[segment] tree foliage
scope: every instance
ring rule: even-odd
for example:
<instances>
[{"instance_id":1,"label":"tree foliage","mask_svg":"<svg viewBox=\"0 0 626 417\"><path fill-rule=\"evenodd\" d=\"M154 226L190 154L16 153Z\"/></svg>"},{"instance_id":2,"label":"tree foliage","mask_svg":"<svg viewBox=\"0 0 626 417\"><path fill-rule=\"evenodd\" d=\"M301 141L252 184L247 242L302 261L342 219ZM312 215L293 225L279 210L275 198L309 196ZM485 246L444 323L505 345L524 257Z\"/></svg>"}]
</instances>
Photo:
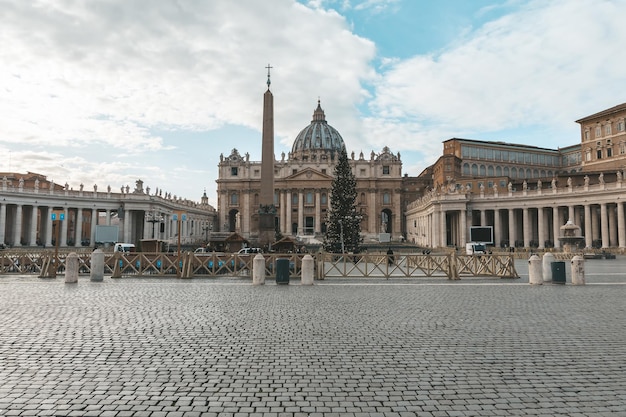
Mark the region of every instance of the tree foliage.
<instances>
[{"instance_id":1,"label":"tree foliage","mask_svg":"<svg viewBox=\"0 0 626 417\"><path fill-rule=\"evenodd\" d=\"M326 224L326 233L324 237L323 247L325 251L333 253L342 253L342 239L343 241L343 251L357 253L361 251L361 217L357 211L356 206L357 193L356 188L356 179L351 169L345 148L340 151L338 162L334 170L334 176L331 188L330 209L327 215Z\"/></svg>"}]
</instances>

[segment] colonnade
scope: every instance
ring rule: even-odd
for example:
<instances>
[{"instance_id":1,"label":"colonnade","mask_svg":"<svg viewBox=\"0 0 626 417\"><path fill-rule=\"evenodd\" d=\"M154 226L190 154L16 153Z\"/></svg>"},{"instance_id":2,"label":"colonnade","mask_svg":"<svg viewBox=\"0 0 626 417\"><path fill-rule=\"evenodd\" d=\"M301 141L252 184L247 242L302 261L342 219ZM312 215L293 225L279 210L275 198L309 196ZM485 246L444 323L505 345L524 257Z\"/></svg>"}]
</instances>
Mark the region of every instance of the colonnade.
<instances>
[{"instance_id":1,"label":"colonnade","mask_svg":"<svg viewBox=\"0 0 626 417\"><path fill-rule=\"evenodd\" d=\"M141 193L133 194L68 192L64 190L42 193L26 189L10 189L0 190L0 242L12 247L49 247L53 246L66 247L94 246L97 240L97 226L118 226L119 232L116 241L138 244L141 239L176 240L180 224L181 242L186 243L205 240L215 220L216 211L208 205L186 203Z\"/></svg>"},{"instance_id":2,"label":"colonnade","mask_svg":"<svg viewBox=\"0 0 626 417\"><path fill-rule=\"evenodd\" d=\"M569 220L581 228L581 243L586 248L615 248L626 249L626 216L622 184L618 183L573 188L555 189L549 192L538 190L527 190L500 195L449 193L431 193L409 206L407 213L407 234L409 240L421 246L436 247L456 246L463 247L470 239L469 233L471 226L493 226L495 247L548 248L561 248L561 227Z\"/></svg>"}]
</instances>

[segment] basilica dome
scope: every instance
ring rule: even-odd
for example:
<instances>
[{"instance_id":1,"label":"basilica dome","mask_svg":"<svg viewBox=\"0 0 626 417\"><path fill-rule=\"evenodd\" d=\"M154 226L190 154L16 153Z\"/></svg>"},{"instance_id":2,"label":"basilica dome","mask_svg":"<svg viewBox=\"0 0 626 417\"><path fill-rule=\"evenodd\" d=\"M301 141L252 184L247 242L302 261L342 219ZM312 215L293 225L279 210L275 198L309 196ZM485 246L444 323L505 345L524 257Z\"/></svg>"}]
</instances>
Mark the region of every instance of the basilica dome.
<instances>
[{"instance_id":1,"label":"basilica dome","mask_svg":"<svg viewBox=\"0 0 626 417\"><path fill-rule=\"evenodd\" d=\"M296 154L308 151L338 151L345 148L344 142L338 131L326 122L325 115L318 99L318 105L313 114L313 118L309 126L305 127L297 136L293 144L292 150L292 154Z\"/></svg>"}]
</instances>

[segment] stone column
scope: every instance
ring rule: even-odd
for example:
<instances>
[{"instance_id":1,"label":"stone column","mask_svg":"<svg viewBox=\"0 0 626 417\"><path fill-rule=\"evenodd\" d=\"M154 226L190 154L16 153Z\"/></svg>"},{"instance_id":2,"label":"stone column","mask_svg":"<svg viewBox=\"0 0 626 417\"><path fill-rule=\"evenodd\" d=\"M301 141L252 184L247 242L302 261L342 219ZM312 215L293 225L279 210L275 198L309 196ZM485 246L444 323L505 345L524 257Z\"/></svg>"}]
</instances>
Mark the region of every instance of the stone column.
<instances>
[{"instance_id":1,"label":"stone column","mask_svg":"<svg viewBox=\"0 0 626 417\"><path fill-rule=\"evenodd\" d=\"M568 220L570 220L574 222L576 222L575 219L575 212L574 208L576 208L572 205L569 205L568 208Z\"/></svg>"},{"instance_id":2,"label":"stone column","mask_svg":"<svg viewBox=\"0 0 626 417\"><path fill-rule=\"evenodd\" d=\"M16 214L13 242L14 247L21 246L21 239L23 219L23 207L20 203L16 207Z\"/></svg>"},{"instance_id":3,"label":"stone column","mask_svg":"<svg viewBox=\"0 0 626 417\"><path fill-rule=\"evenodd\" d=\"M91 209L90 226L90 245L94 247L95 247L96 242L95 241L96 229L98 218L99 212L95 209Z\"/></svg>"},{"instance_id":4,"label":"stone column","mask_svg":"<svg viewBox=\"0 0 626 417\"><path fill-rule=\"evenodd\" d=\"M544 249L545 247L545 229L544 231L545 225L545 211L543 207L539 207L537 210L538 222L538 249Z\"/></svg>"},{"instance_id":5,"label":"stone column","mask_svg":"<svg viewBox=\"0 0 626 417\"><path fill-rule=\"evenodd\" d=\"M465 208L460 211L460 244L463 248L467 242L467 211Z\"/></svg>"},{"instance_id":6,"label":"stone column","mask_svg":"<svg viewBox=\"0 0 626 417\"><path fill-rule=\"evenodd\" d=\"M601 203L600 207L601 221L600 219L601 225L601 236L602 248L609 248L609 227L608 222L607 203Z\"/></svg>"},{"instance_id":7,"label":"stone column","mask_svg":"<svg viewBox=\"0 0 626 417\"><path fill-rule=\"evenodd\" d=\"M248 235L251 231L250 219L251 215L250 204L250 190L243 190L243 205L242 210L243 212L241 216L242 217L241 222L241 229L244 235ZM256 206L254 210L258 209Z\"/></svg>"},{"instance_id":8,"label":"stone column","mask_svg":"<svg viewBox=\"0 0 626 417\"><path fill-rule=\"evenodd\" d=\"M287 233L286 222L286 201L285 194L284 190L279 190L279 195L280 217L280 229L283 234Z\"/></svg>"},{"instance_id":9,"label":"stone column","mask_svg":"<svg viewBox=\"0 0 626 417\"><path fill-rule=\"evenodd\" d=\"M67 247L67 238L69 219L69 211L66 207L63 211L64 216L64 220L60 222L61 224L60 242L59 246L62 247Z\"/></svg>"},{"instance_id":10,"label":"stone column","mask_svg":"<svg viewBox=\"0 0 626 417\"><path fill-rule=\"evenodd\" d=\"M525 249L530 247L531 233L529 210L528 207L524 207L523 210L523 214L522 218L523 224L523 237L524 245Z\"/></svg>"},{"instance_id":11,"label":"stone column","mask_svg":"<svg viewBox=\"0 0 626 417\"><path fill-rule=\"evenodd\" d=\"M4 243L5 241L6 219L6 214L7 216L6 210L7 206L6 203L0 203L0 243Z\"/></svg>"},{"instance_id":12,"label":"stone column","mask_svg":"<svg viewBox=\"0 0 626 417\"><path fill-rule=\"evenodd\" d=\"M370 232L377 237L380 231L379 227L379 220L380 218L377 212L376 201L377 194L375 189L368 189L370 200L368 210L369 208L369 228Z\"/></svg>"},{"instance_id":13,"label":"stone column","mask_svg":"<svg viewBox=\"0 0 626 417\"><path fill-rule=\"evenodd\" d=\"M480 226L486 226L486 210L480 210Z\"/></svg>"},{"instance_id":14,"label":"stone column","mask_svg":"<svg viewBox=\"0 0 626 417\"><path fill-rule=\"evenodd\" d=\"M32 208L30 224L30 232L29 245L32 246L37 246L37 242L38 220L38 207L34 205L33 204Z\"/></svg>"},{"instance_id":15,"label":"stone column","mask_svg":"<svg viewBox=\"0 0 626 417\"><path fill-rule=\"evenodd\" d=\"M508 216L509 238L509 244L510 248L515 246L516 236L516 234L515 209L509 208L508 211Z\"/></svg>"},{"instance_id":16,"label":"stone column","mask_svg":"<svg viewBox=\"0 0 626 417\"><path fill-rule=\"evenodd\" d=\"M75 238L75 247L81 247L82 239L82 230L83 216L83 212L82 208L78 207L76 213L76 217Z\"/></svg>"},{"instance_id":17,"label":"stone column","mask_svg":"<svg viewBox=\"0 0 626 417\"><path fill-rule=\"evenodd\" d=\"M304 233L304 190L300 189L298 193L298 235L303 235Z\"/></svg>"},{"instance_id":18,"label":"stone column","mask_svg":"<svg viewBox=\"0 0 626 417\"><path fill-rule=\"evenodd\" d=\"M315 191L315 212L314 229L314 233L316 234L320 234L321 232L321 192L318 188Z\"/></svg>"},{"instance_id":19,"label":"stone column","mask_svg":"<svg viewBox=\"0 0 626 417\"><path fill-rule=\"evenodd\" d=\"M591 221L592 228L591 232L592 238L593 240L597 240L600 239L600 231L599 218L597 206L593 205L595 206L592 206L591 217L592 223Z\"/></svg>"},{"instance_id":20,"label":"stone column","mask_svg":"<svg viewBox=\"0 0 626 417\"><path fill-rule=\"evenodd\" d=\"M440 222L440 240L441 244L440 245L441 247L445 247L447 246L446 233L446 211L442 209L441 211Z\"/></svg>"},{"instance_id":21,"label":"stone column","mask_svg":"<svg viewBox=\"0 0 626 417\"><path fill-rule=\"evenodd\" d=\"M292 222L292 193L289 189L286 193L286 220L285 218L286 226L285 233L290 234L292 234L292 230L291 226Z\"/></svg>"},{"instance_id":22,"label":"stone column","mask_svg":"<svg viewBox=\"0 0 626 417\"><path fill-rule=\"evenodd\" d=\"M617 247L617 237L616 218L615 205L611 204L607 206L608 210L608 216L609 238L609 247Z\"/></svg>"},{"instance_id":23,"label":"stone column","mask_svg":"<svg viewBox=\"0 0 626 417\"><path fill-rule=\"evenodd\" d=\"M500 246L501 236L501 227L500 210L496 208L495 210L494 208L494 242L493 242L495 247L499 247Z\"/></svg>"},{"instance_id":24,"label":"stone column","mask_svg":"<svg viewBox=\"0 0 626 417\"><path fill-rule=\"evenodd\" d=\"M626 228L624 210L624 202L617 202L617 217L618 239L618 244L619 248L626 248Z\"/></svg>"},{"instance_id":25,"label":"stone column","mask_svg":"<svg viewBox=\"0 0 626 417\"><path fill-rule=\"evenodd\" d=\"M128 243L129 243L130 239L131 225L131 211L129 210L124 209L123 230L123 242Z\"/></svg>"},{"instance_id":26,"label":"stone column","mask_svg":"<svg viewBox=\"0 0 626 417\"><path fill-rule=\"evenodd\" d=\"M591 204L585 204L584 206L585 228L584 232L585 242L585 248L592 248L592 242L593 238L592 233L592 223Z\"/></svg>"},{"instance_id":27,"label":"stone column","mask_svg":"<svg viewBox=\"0 0 626 417\"><path fill-rule=\"evenodd\" d=\"M559 248L561 247L559 239L560 233L560 217L559 208L558 206L554 206L552 210L553 216L553 236L554 246L555 248Z\"/></svg>"},{"instance_id":28,"label":"stone column","mask_svg":"<svg viewBox=\"0 0 626 417\"><path fill-rule=\"evenodd\" d=\"M53 207L49 206L47 209L47 214L45 217L45 226L46 230L45 245L46 247L50 247L52 246L52 242L53 236L52 237L53 226L53 222L51 216L53 211Z\"/></svg>"}]
</instances>

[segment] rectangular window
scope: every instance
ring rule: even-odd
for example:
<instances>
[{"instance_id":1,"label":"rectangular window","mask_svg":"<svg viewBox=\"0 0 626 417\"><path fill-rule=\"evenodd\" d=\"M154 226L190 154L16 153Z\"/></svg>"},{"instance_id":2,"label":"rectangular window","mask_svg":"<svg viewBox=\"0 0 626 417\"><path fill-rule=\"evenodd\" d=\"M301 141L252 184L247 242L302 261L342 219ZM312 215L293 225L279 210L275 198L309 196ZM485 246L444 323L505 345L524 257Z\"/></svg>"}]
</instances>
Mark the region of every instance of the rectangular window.
<instances>
[{"instance_id":1,"label":"rectangular window","mask_svg":"<svg viewBox=\"0 0 626 417\"><path fill-rule=\"evenodd\" d=\"M622 131L624 131L624 121L619 121L617 124L617 130L621 132Z\"/></svg>"},{"instance_id":2,"label":"rectangular window","mask_svg":"<svg viewBox=\"0 0 626 417\"><path fill-rule=\"evenodd\" d=\"M294 175L299 171L297 169L292 169L292 175Z\"/></svg>"},{"instance_id":3,"label":"rectangular window","mask_svg":"<svg viewBox=\"0 0 626 417\"><path fill-rule=\"evenodd\" d=\"M389 205L391 203L390 194L388 193L384 193L383 196L383 204L385 205Z\"/></svg>"},{"instance_id":4,"label":"rectangular window","mask_svg":"<svg viewBox=\"0 0 626 417\"><path fill-rule=\"evenodd\" d=\"M238 205L238 194L234 193L232 194L231 195L231 205Z\"/></svg>"},{"instance_id":5,"label":"rectangular window","mask_svg":"<svg viewBox=\"0 0 626 417\"><path fill-rule=\"evenodd\" d=\"M238 174L238 167L231 167L231 176L237 176Z\"/></svg>"},{"instance_id":6,"label":"rectangular window","mask_svg":"<svg viewBox=\"0 0 626 417\"><path fill-rule=\"evenodd\" d=\"M327 170L324 168L321 170L322 174L326 174Z\"/></svg>"},{"instance_id":7,"label":"rectangular window","mask_svg":"<svg viewBox=\"0 0 626 417\"><path fill-rule=\"evenodd\" d=\"M590 133L588 130L584 132L584 136L585 140L589 140L590 138Z\"/></svg>"},{"instance_id":8,"label":"rectangular window","mask_svg":"<svg viewBox=\"0 0 626 417\"><path fill-rule=\"evenodd\" d=\"M607 158L612 157L612 148L607 148Z\"/></svg>"},{"instance_id":9,"label":"rectangular window","mask_svg":"<svg viewBox=\"0 0 626 417\"><path fill-rule=\"evenodd\" d=\"M364 169L360 169L360 176L365 177L366 173L366 170Z\"/></svg>"},{"instance_id":10,"label":"rectangular window","mask_svg":"<svg viewBox=\"0 0 626 417\"><path fill-rule=\"evenodd\" d=\"M611 135L612 131L611 128L611 124L607 124L605 127L605 134L607 135Z\"/></svg>"},{"instance_id":11,"label":"rectangular window","mask_svg":"<svg viewBox=\"0 0 626 417\"><path fill-rule=\"evenodd\" d=\"M596 138L601 137L601 127L599 126L597 126L595 130L595 136Z\"/></svg>"},{"instance_id":12,"label":"rectangular window","mask_svg":"<svg viewBox=\"0 0 626 417\"><path fill-rule=\"evenodd\" d=\"M383 175L389 175L390 173L390 167L388 166L384 166L382 167L383 171Z\"/></svg>"},{"instance_id":13,"label":"rectangular window","mask_svg":"<svg viewBox=\"0 0 626 417\"><path fill-rule=\"evenodd\" d=\"M298 194L294 194L296 193L292 194L292 205L297 205L298 203Z\"/></svg>"},{"instance_id":14,"label":"rectangular window","mask_svg":"<svg viewBox=\"0 0 626 417\"><path fill-rule=\"evenodd\" d=\"M254 176L256 177L260 176L260 170L256 169L254 171Z\"/></svg>"},{"instance_id":15,"label":"rectangular window","mask_svg":"<svg viewBox=\"0 0 626 417\"><path fill-rule=\"evenodd\" d=\"M306 204L313 204L314 201L312 200L314 199L313 194L312 192L307 192L306 197Z\"/></svg>"},{"instance_id":16,"label":"rectangular window","mask_svg":"<svg viewBox=\"0 0 626 417\"><path fill-rule=\"evenodd\" d=\"M597 159L602 159L602 150L600 149L598 150L597 151Z\"/></svg>"}]
</instances>

